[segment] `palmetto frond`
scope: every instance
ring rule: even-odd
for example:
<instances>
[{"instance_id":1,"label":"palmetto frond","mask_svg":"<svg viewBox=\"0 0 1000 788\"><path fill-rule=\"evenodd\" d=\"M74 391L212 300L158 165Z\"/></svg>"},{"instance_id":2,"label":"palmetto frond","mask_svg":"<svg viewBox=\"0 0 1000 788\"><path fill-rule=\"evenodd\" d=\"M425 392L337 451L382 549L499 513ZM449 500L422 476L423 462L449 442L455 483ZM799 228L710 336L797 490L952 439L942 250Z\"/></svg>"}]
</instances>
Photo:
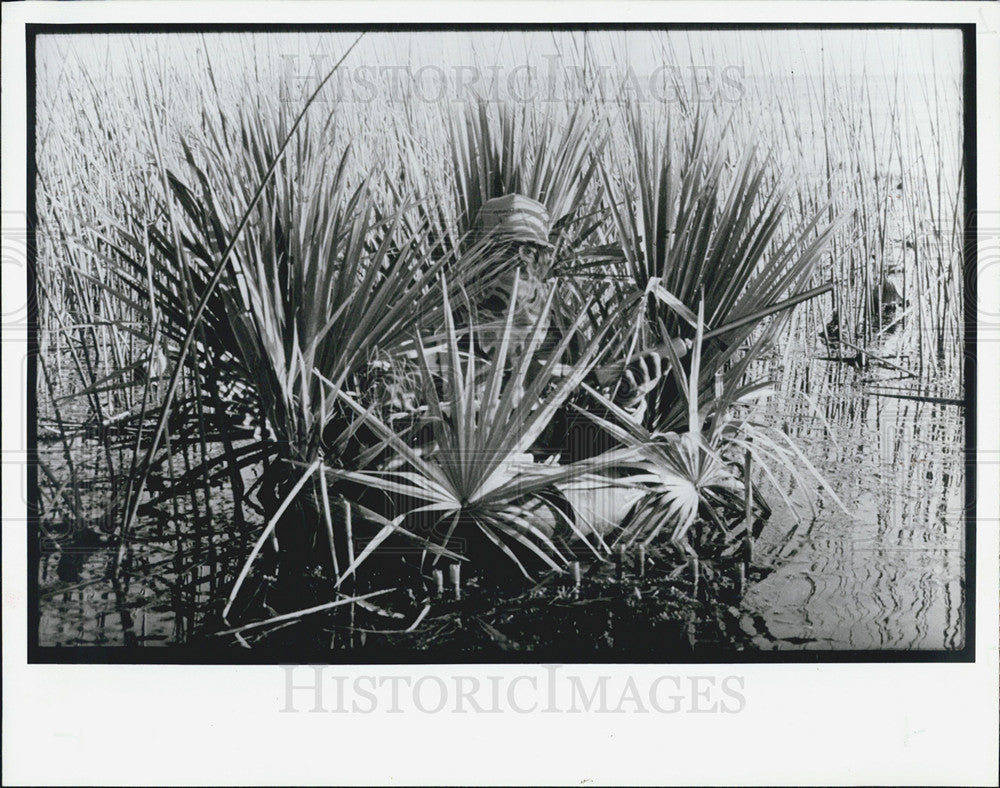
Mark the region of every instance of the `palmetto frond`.
<instances>
[{"instance_id":1,"label":"palmetto frond","mask_svg":"<svg viewBox=\"0 0 1000 788\"><path fill-rule=\"evenodd\" d=\"M349 150L336 157L328 149L302 144L259 201L254 221L237 244L229 267L204 316L205 340L215 359L227 358L257 394L279 441L303 459L314 454L337 397L323 390L314 370L337 387L344 386L378 354L391 355L410 344L415 326L442 321L442 296L437 275L452 259L427 260L421 253L412 227L403 220L412 207L404 203L391 216L380 210L370 181L353 182L347 174ZM187 186L179 173L169 177L183 216L179 244L173 234L152 227L151 238L158 253L152 261L160 309L170 309L172 331L183 331L185 324L181 271L196 293L226 237L227 217L247 196L266 162L270 161L281 132L248 116L236 152L203 168L188 150L187 164L196 186ZM465 256L461 270L471 276L489 268L485 254Z\"/></svg>"},{"instance_id":2,"label":"palmetto frond","mask_svg":"<svg viewBox=\"0 0 1000 788\"><path fill-rule=\"evenodd\" d=\"M551 219L555 242L575 222L592 213L597 159L606 137L589 104L579 104L563 118L553 112L540 113L530 105L497 104L481 101L467 106L464 113L453 120L450 148L460 227L466 232L471 231L481 208L488 200L510 194L523 195L544 205Z\"/></svg>"},{"instance_id":3,"label":"palmetto frond","mask_svg":"<svg viewBox=\"0 0 1000 788\"><path fill-rule=\"evenodd\" d=\"M752 147L730 162L725 138L712 141L703 123L696 118L689 140L682 146L670 128L660 131L632 104L626 117L631 157L626 171L601 169L630 287L622 291L623 302L633 304L630 317L617 339L625 355L694 334L693 307L703 302L706 330L739 321L740 317L767 312L768 308L807 288L837 224L820 229L824 209L801 226L786 231L786 190L770 181L769 170ZM744 371L734 362L740 354L752 356L764 348L781 321L777 319L761 332L762 320L749 320L704 346L699 383L702 390L721 371L728 385L738 385ZM660 388L648 422L657 430L677 429L686 416L671 386Z\"/></svg>"},{"instance_id":4,"label":"palmetto frond","mask_svg":"<svg viewBox=\"0 0 1000 788\"><path fill-rule=\"evenodd\" d=\"M432 447L424 453L406 444L394 431L341 391L338 396L375 430L406 463L406 471L330 471L333 476L387 491L415 502L407 516L431 518L429 539L448 546L452 537L465 538L470 528L486 539L528 574L519 551L535 556L552 569L563 566L565 558L553 540L552 516L541 519L537 504L558 493L557 485L593 471L592 465L564 466L534 464L525 456L556 411L588 373L597 357L601 336L595 337L569 371L557 379L553 373L572 336L567 334L557 348L543 360L538 355L555 289L550 288L544 309L523 350L511 359L513 317L517 308L515 291L506 315L506 328L483 377L470 335L466 351L446 308L447 352L443 365L445 400L438 393L435 377L421 353L424 390L433 431ZM575 528L572 518L565 518L567 528Z\"/></svg>"}]
</instances>

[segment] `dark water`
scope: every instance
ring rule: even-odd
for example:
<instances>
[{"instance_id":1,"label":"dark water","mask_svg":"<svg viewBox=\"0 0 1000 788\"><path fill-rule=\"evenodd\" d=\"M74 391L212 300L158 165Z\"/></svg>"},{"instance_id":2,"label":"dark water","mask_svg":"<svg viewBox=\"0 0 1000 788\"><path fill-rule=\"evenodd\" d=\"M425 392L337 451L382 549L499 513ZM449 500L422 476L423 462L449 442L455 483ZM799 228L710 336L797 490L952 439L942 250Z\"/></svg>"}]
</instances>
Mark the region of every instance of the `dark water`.
<instances>
[{"instance_id":1,"label":"dark water","mask_svg":"<svg viewBox=\"0 0 1000 788\"><path fill-rule=\"evenodd\" d=\"M40 646L142 646L184 643L197 620L196 606L189 599L182 599L163 584L151 579L132 580L125 588L117 589L106 579L116 551L97 549L86 554L78 581L62 581L58 575L59 554L44 556L41 569L39 642ZM205 601L205 594L198 594L199 601Z\"/></svg>"}]
</instances>

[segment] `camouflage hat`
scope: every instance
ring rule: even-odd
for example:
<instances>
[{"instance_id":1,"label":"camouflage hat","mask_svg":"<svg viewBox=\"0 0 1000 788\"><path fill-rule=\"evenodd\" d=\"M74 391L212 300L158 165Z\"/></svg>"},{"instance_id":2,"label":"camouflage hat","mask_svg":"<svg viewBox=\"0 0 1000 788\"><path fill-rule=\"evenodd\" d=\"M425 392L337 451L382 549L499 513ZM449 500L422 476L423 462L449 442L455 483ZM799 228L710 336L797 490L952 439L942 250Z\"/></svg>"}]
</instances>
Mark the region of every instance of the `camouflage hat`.
<instances>
[{"instance_id":1,"label":"camouflage hat","mask_svg":"<svg viewBox=\"0 0 1000 788\"><path fill-rule=\"evenodd\" d=\"M498 241L531 244L549 249L553 248L548 239L550 224L549 212L543 204L530 198L517 194L509 194L504 196L491 199L484 203L477 218L476 227L482 237L489 237Z\"/></svg>"}]
</instances>

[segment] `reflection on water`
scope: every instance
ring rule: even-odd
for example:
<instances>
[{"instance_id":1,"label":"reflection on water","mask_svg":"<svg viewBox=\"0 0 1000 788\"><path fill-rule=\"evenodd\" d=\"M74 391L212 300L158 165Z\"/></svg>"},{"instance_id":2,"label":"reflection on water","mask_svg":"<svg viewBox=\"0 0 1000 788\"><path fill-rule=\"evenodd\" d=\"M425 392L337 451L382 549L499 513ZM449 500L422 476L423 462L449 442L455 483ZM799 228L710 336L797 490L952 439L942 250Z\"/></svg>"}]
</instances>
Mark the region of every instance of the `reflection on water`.
<instances>
[{"instance_id":1,"label":"reflection on water","mask_svg":"<svg viewBox=\"0 0 1000 788\"><path fill-rule=\"evenodd\" d=\"M774 517L764 531L756 561L775 567L773 572L746 592L743 626L760 648L869 649L955 649L964 646L963 584L964 570L964 410L956 405L876 395L874 391L955 399L954 383L930 388L901 376L809 360L796 376L803 389L774 403L769 417L795 439L847 508L847 515L827 495L815 498L815 516L807 509L804 490L791 491L800 520L786 507L776 507Z\"/></svg>"},{"instance_id":2,"label":"reflection on water","mask_svg":"<svg viewBox=\"0 0 1000 788\"><path fill-rule=\"evenodd\" d=\"M107 579L108 569L113 558L110 550L100 549L86 555L78 583L60 582L55 575L58 556L46 557L41 568L39 641L41 646L100 646L153 645L184 642L187 627L186 606L165 602L162 595L153 595L152 588L137 589L135 593L118 594Z\"/></svg>"},{"instance_id":3,"label":"reflection on water","mask_svg":"<svg viewBox=\"0 0 1000 788\"><path fill-rule=\"evenodd\" d=\"M126 559L128 570L118 585L110 579L117 548L92 544L85 548L74 548L79 573L69 579L60 563L65 561L65 554L47 549L42 554L39 575L39 645L44 646L144 646L184 643L202 622L211 600L217 599L222 585L232 580L232 575L221 568L249 549L240 540L216 534L209 535L196 524L167 528L148 521L140 525L140 533Z\"/></svg>"}]
</instances>

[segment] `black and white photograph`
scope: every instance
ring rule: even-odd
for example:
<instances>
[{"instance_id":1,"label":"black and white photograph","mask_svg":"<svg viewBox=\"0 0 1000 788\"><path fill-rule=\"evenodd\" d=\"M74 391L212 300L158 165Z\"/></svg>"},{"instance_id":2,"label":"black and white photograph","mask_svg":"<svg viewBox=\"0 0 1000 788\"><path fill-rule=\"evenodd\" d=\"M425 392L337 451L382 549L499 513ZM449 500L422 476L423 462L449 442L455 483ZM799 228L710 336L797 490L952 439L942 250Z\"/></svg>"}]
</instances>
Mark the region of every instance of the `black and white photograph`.
<instances>
[{"instance_id":1,"label":"black and white photograph","mask_svg":"<svg viewBox=\"0 0 1000 788\"><path fill-rule=\"evenodd\" d=\"M964 228L967 217L962 30L911 30L517 30L39 35L36 41L38 647L182 648L193 658L226 650L364 661L400 655L467 660L656 661L763 650L962 650L966 643Z\"/></svg>"},{"instance_id":2,"label":"black and white photograph","mask_svg":"<svg viewBox=\"0 0 1000 788\"><path fill-rule=\"evenodd\" d=\"M939 668L975 663L977 637L996 638L997 620L976 618L977 594L996 602L996 588L977 586L977 546L984 543L976 485L995 485L997 462L977 467L977 431L998 429L977 420L980 348L996 339L978 281L983 251L1000 239L1000 212L981 211L979 157L995 162L995 142L977 134L982 93L976 59L986 40L978 23L556 22L255 22L231 18L228 23L28 24L24 31L25 214L4 210L4 263L23 267L22 312L4 306L4 335L25 342L4 388L22 386L24 429L4 415L5 488L24 488L21 520L4 508L6 574L9 520L22 530L12 543L26 572L17 594L28 666L287 666L271 683L286 712L312 705L307 666L428 666L627 670L631 666L940 663ZM680 703L739 713L750 703L745 677L720 673L704 693L695 680ZM569 710L593 691L574 673ZM634 694L659 712L667 689ZM24 461L20 480L8 475L12 447ZM622 712L633 678L609 702Z\"/></svg>"}]
</instances>

